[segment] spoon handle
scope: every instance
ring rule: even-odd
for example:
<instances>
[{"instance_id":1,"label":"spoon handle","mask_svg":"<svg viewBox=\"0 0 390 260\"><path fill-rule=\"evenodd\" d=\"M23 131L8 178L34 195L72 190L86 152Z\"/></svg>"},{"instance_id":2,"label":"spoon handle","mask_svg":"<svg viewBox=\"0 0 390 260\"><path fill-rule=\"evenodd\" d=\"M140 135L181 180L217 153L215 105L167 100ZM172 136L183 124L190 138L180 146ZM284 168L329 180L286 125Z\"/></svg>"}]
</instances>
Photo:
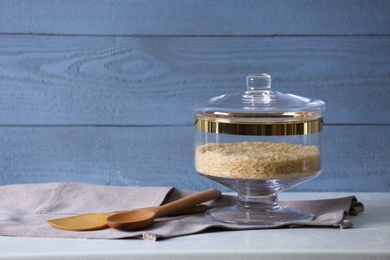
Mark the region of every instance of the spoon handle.
<instances>
[{"instance_id":1,"label":"spoon handle","mask_svg":"<svg viewBox=\"0 0 390 260\"><path fill-rule=\"evenodd\" d=\"M221 192L219 190L215 189L210 189L205 191L194 194L160 206L156 212L156 217L166 216L172 213L173 212L175 212L186 209L198 204L214 199L218 198L221 196Z\"/></svg>"}]
</instances>

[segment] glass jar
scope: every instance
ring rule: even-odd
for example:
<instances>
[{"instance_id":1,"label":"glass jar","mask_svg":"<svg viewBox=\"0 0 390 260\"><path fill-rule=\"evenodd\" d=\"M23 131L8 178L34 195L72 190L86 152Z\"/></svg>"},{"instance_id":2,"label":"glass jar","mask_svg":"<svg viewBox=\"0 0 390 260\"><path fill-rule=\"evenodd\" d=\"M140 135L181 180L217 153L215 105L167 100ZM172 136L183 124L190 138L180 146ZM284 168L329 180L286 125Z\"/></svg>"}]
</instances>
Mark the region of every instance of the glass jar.
<instances>
[{"instance_id":1,"label":"glass jar","mask_svg":"<svg viewBox=\"0 0 390 260\"><path fill-rule=\"evenodd\" d=\"M207 217L216 221L239 224L274 225L309 221L312 217L310 212L279 206L277 194L281 191L318 176L321 171L321 134L323 127L323 115L325 111L325 102L318 100L314 100L291 94L287 94L275 91L271 87L271 77L266 74L247 75L246 90L242 92L226 94L212 98L203 103L196 103L193 108L194 114L194 123L196 135L195 167L198 174L238 192L237 205L232 207L211 209L205 213Z\"/></svg>"}]
</instances>

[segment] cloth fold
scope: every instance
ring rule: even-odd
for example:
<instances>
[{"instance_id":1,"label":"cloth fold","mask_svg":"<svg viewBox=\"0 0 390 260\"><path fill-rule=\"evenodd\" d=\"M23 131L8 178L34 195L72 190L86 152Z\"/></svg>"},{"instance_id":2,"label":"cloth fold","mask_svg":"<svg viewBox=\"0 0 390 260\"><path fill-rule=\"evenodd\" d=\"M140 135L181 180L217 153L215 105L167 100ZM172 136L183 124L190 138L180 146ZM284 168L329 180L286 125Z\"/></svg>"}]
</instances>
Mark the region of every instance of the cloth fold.
<instances>
[{"instance_id":1,"label":"cloth fold","mask_svg":"<svg viewBox=\"0 0 390 260\"><path fill-rule=\"evenodd\" d=\"M172 187L134 187L108 186L67 182L61 183L21 184L0 186L0 235L5 236L38 237L65 238L113 239L126 238L141 238L152 240L175 237L193 234L212 229L228 230L258 229L263 227L255 226L230 224L215 222L204 217L204 213L159 218L150 226L142 230L136 231L123 231L112 229L78 232L57 229L47 224L47 220L71 216L79 214L117 211L156 206L193 194L196 191L183 190ZM291 223L287 227L310 226L322 226L346 228L352 227L352 222L348 217L364 211L364 205L354 196L340 198L304 201L282 201L279 205L308 211L315 215L313 219L304 223ZM236 204L235 196L224 195L218 199L205 203L212 207L232 206ZM276 225L266 228L280 227Z\"/></svg>"}]
</instances>

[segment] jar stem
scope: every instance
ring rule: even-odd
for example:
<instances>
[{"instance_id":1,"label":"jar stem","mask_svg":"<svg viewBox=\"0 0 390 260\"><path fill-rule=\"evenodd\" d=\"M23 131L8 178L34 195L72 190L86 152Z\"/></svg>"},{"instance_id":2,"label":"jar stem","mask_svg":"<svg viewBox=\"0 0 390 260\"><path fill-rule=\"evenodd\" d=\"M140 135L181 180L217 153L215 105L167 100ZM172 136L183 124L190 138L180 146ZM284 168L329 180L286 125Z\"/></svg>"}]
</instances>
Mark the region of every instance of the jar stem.
<instances>
[{"instance_id":1,"label":"jar stem","mask_svg":"<svg viewBox=\"0 0 390 260\"><path fill-rule=\"evenodd\" d=\"M273 193L264 195L256 196L239 193L237 199L237 206L238 208L249 209L254 209L264 211L273 211L281 209L278 203L278 198L277 193Z\"/></svg>"}]
</instances>

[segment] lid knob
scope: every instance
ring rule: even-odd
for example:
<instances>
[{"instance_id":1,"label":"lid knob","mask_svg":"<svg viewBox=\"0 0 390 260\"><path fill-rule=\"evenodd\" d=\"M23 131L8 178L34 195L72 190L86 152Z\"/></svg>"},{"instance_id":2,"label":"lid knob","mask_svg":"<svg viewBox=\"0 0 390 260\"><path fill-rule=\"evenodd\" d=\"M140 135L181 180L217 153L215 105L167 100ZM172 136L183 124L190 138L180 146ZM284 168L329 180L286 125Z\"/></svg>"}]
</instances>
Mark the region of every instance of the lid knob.
<instances>
[{"instance_id":1,"label":"lid knob","mask_svg":"<svg viewBox=\"0 0 390 260\"><path fill-rule=\"evenodd\" d=\"M246 81L247 89L250 90L262 90L271 89L271 76L267 74L251 74L253 75L249 75L246 77Z\"/></svg>"}]
</instances>

